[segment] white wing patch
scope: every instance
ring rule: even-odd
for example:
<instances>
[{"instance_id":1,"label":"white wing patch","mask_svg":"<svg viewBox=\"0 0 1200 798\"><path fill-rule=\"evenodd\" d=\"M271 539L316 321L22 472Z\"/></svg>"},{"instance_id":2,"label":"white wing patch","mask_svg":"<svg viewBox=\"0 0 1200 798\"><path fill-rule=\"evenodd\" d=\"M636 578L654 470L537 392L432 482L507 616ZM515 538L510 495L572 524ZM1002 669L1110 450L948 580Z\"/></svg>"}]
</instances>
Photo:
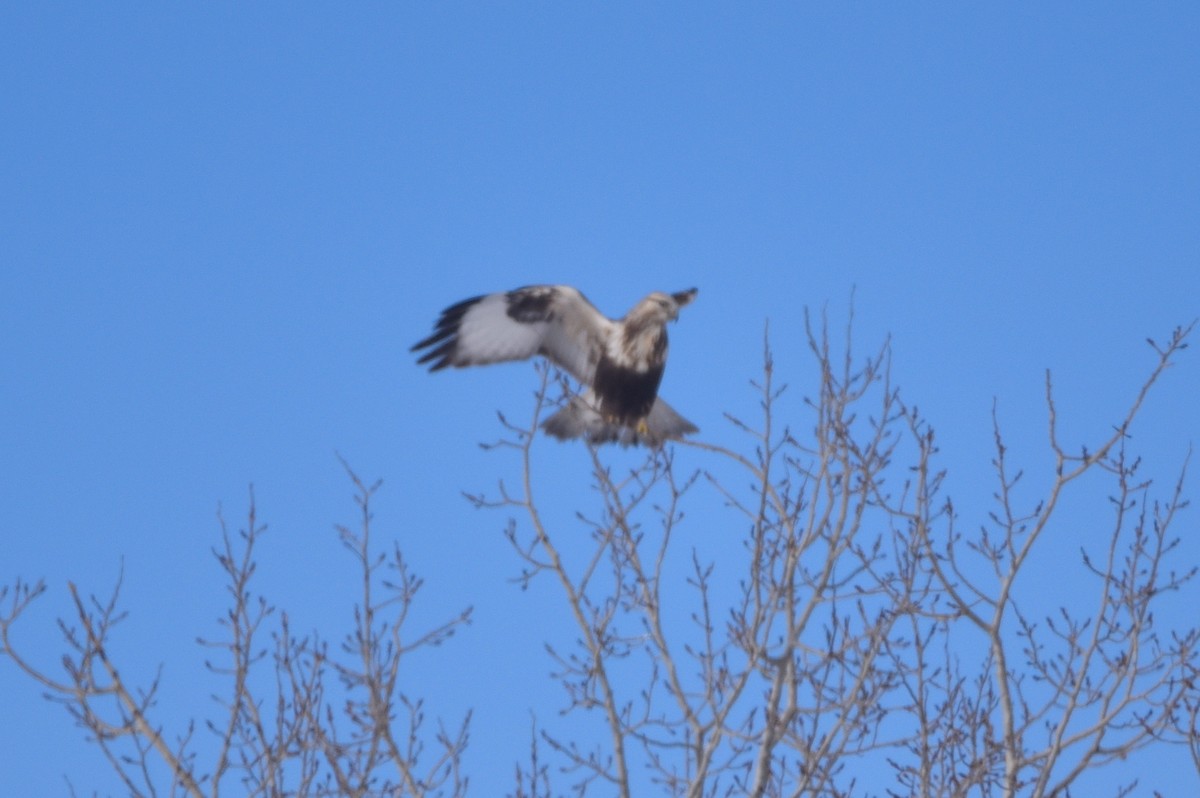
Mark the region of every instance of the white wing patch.
<instances>
[{"instance_id":1,"label":"white wing patch","mask_svg":"<svg viewBox=\"0 0 1200 798\"><path fill-rule=\"evenodd\" d=\"M542 337L542 353L582 383L590 384L594 376L596 365L607 342L613 338L614 323L602 314L577 290L569 287L558 286L550 308L554 320L549 323Z\"/></svg>"},{"instance_id":2,"label":"white wing patch","mask_svg":"<svg viewBox=\"0 0 1200 798\"><path fill-rule=\"evenodd\" d=\"M457 330L457 341L451 360L451 365L462 366L526 359L538 353L550 324L543 322L524 323L513 320L507 313L508 303L506 294L493 294L484 297L469 308L463 316Z\"/></svg>"}]
</instances>

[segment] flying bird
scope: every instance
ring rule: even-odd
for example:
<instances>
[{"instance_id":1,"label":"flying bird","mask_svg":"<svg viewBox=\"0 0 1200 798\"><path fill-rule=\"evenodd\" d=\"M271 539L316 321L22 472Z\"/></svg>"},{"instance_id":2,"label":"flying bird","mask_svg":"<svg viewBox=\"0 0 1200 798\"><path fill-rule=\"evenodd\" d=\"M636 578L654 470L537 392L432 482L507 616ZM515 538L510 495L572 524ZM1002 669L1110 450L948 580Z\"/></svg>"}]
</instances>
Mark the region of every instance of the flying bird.
<instances>
[{"instance_id":1,"label":"flying bird","mask_svg":"<svg viewBox=\"0 0 1200 798\"><path fill-rule=\"evenodd\" d=\"M430 363L430 370L521 360L540 354L570 374L586 388L541 424L546 433L563 440L582 437L593 443L618 442L624 445L643 443L652 446L699 431L697 427L679 415L657 395L668 352L667 322L677 319L680 309L695 299L697 288L675 293L653 292L640 301L621 319L608 319L574 287L541 285L469 298L443 310L431 335L415 344L410 351L423 351L418 364Z\"/></svg>"}]
</instances>

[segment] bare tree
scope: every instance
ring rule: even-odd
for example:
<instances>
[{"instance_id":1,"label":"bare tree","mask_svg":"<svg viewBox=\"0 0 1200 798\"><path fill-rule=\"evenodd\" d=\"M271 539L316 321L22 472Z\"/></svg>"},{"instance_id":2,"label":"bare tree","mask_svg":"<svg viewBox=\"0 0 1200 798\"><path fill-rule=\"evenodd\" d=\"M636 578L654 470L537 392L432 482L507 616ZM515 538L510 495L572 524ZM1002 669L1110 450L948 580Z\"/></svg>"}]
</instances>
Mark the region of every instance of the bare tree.
<instances>
[{"instance_id":1,"label":"bare tree","mask_svg":"<svg viewBox=\"0 0 1200 798\"><path fill-rule=\"evenodd\" d=\"M159 676L143 689L127 683L109 654L115 630L126 614L119 609L120 581L107 599L83 598L74 584L69 586L75 609L74 619L58 621L67 647L63 677L28 659L13 642L13 625L47 587L41 582L0 589L0 650L60 704L99 747L130 795L218 796L223 793L252 796L304 796L465 795L467 780L459 766L467 742L468 716L455 728L427 730L423 701L403 690L398 678L401 661L419 650L439 645L470 619L470 609L431 629L414 633L405 622L423 582L409 567L395 543L388 553L372 539L371 501L380 484L366 485L348 467L361 517L356 528L338 526L337 533L361 574L361 590L350 631L334 650L316 634L296 635L287 616L252 591L256 545L267 529L259 523L252 493L246 526L232 534L221 517L222 544L212 552L223 573L230 607L219 622L225 633L220 639L198 641L219 654L206 667L227 679L227 694L217 697L221 714L203 724L216 746L197 746L196 723L170 734L154 719ZM197 747L215 750L210 762L201 760ZM269 644L262 639L272 621Z\"/></svg>"},{"instance_id":2,"label":"bare tree","mask_svg":"<svg viewBox=\"0 0 1200 798\"><path fill-rule=\"evenodd\" d=\"M670 795L839 796L878 794L921 796L1067 796L1082 774L1156 743L1187 743L1196 754L1198 629L1159 630L1151 609L1194 577L1195 566L1169 570L1178 541L1170 531L1184 505L1182 479L1156 504L1127 447L1127 433L1152 386L1181 351L1192 328L1177 329L1164 347L1153 343L1158 360L1123 418L1098 445L1069 455L1058 438L1053 394L1048 374L1049 444L1056 475L1045 496L1022 508L1012 487L1018 482L996 423L996 509L974 534L963 534L937 464L934 431L891 383L888 345L859 361L849 338L836 356L827 327L810 324L807 341L820 375L818 393L804 400L806 421L781 426L781 395L770 350L765 346L759 422L729 419L747 438L744 453L699 442L682 443L713 462L681 476L677 448L652 452L641 464L617 473L601 451L591 450L594 500L571 525L553 529L542 510L533 433L557 381L548 370L529 425L510 424L500 447L519 453L520 478L495 496L473 495L476 505L515 510L506 532L522 564L521 581L547 577L558 583L576 625L575 634L550 648L574 723L540 729L530 766L519 770L516 796L550 794L544 746L575 793L638 795L646 783ZM1083 549L1078 565L1094 579L1094 593L1052 612L1018 578L1052 524L1065 493L1087 472L1103 473L1112 483L1112 522L1101 546ZM733 516L684 521L700 484L718 492ZM578 743L588 719L604 731L588 747ZM590 543L579 551L580 526ZM686 598L678 575L686 570Z\"/></svg>"},{"instance_id":3,"label":"bare tree","mask_svg":"<svg viewBox=\"0 0 1200 798\"><path fill-rule=\"evenodd\" d=\"M835 346L825 321L806 318L807 345L815 365L815 391L799 400L781 384L765 340L756 419L727 418L745 442L739 449L686 440L635 458L611 449L589 449L590 493L577 489L574 516L541 498L561 477L542 471L535 436L542 414L571 388L545 367L528 424L504 422L504 437L493 449L515 455L514 476L471 502L510 514L505 531L519 564L518 583L551 580L574 626L546 641L566 710L550 723L534 723L527 761L517 764L513 796L669 794L683 796L1067 796L1084 788L1084 775L1153 746L1168 747L1200 774L1197 628L1165 629L1153 613L1195 577L1195 563L1176 564L1185 470L1165 494L1142 475L1128 436L1149 391L1186 346L1191 325L1158 346L1148 376L1115 426L1077 454L1062 444L1050 375L1045 377L1051 481L1030 499L994 415L994 505L985 519L964 518L950 499L933 429L892 383L889 342L863 357L852 348L852 330ZM231 598L220 639L200 641L219 655L210 667L227 681L218 718L201 726L217 753L202 763L194 725L168 734L153 720L157 680L141 691L125 684L109 658L120 585L108 600L84 599L72 585L76 617L60 624L69 651L64 678L26 659L11 641L12 626L46 587L22 582L0 593L0 648L86 728L132 794L371 795L464 795L467 724L427 730L423 705L398 678L401 658L443 641L469 619L469 610L430 630L412 634L406 619L421 586L394 545L385 557L372 539L370 503L376 491L352 474L362 518L356 529L338 528L363 580L351 631L333 651L318 636L293 634L287 617L252 592L256 543L263 533L252 502L247 525L215 550ZM1048 606L1028 574L1071 517L1063 508L1088 473L1109 484L1109 517L1102 534L1090 532L1074 564L1092 587L1063 606ZM1132 784L1111 784L1111 795L1131 794Z\"/></svg>"}]
</instances>

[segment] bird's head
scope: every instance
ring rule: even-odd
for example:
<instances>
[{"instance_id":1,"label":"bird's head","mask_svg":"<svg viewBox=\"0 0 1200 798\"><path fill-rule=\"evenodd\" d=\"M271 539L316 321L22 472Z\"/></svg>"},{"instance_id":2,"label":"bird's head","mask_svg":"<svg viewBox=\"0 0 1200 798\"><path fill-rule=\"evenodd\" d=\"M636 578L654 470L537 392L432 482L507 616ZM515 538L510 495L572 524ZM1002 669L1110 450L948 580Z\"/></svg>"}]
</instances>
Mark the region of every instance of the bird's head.
<instances>
[{"instance_id":1,"label":"bird's head","mask_svg":"<svg viewBox=\"0 0 1200 798\"><path fill-rule=\"evenodd\" d=\"M695 287L688 290L669 294L662 292L653 292L641 301L631 314L635 313L646 320L663 324L678 318L680 308L688 304L694 299L698 291Z\"/></svg>"}]
</instances>

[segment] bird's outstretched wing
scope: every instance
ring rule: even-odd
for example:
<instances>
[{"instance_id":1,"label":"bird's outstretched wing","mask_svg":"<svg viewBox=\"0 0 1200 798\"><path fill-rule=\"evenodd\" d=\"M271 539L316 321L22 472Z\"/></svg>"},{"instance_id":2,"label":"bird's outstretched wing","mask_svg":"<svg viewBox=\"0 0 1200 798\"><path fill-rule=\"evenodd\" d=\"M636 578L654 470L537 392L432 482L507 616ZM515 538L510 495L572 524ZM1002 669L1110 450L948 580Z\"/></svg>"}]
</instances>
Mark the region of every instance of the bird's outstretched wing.
<instances>
[{"instance_id":1,"label":"bird's outstretched wing","mask_svg":"<svg viewBox=\"0 0 1200 798\"><path fill-rule=\"evenodd\" d=\"M412 347L412 351L426 350L417 362L430 364L430 371L436 371L450 366L461 367L525 359L541 353L583 383L590 385L599 359L614 323L603 315L576 289L566 286L530 286L512 291L471 298L446 308L437 321L433 333Z\"/></svg>"}]
</instances>

